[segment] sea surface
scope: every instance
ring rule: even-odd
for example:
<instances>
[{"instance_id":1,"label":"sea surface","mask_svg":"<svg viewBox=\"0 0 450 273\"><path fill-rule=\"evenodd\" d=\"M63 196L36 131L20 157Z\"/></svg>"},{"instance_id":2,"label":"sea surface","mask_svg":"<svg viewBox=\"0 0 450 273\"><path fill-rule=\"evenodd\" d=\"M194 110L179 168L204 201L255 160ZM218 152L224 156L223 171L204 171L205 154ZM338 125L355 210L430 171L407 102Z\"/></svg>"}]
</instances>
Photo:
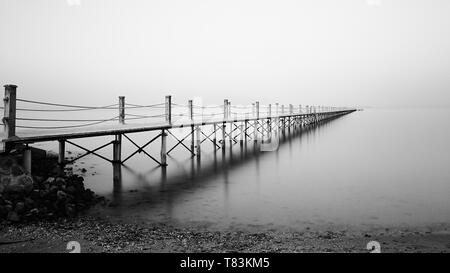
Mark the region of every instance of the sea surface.
<instances>
[{"instance_id":1,"label":"sea surface","mask_svg":"<svg viewBox=\"0 0 450 273\"><path fill-rule=\"evenodd\" d=\"M86 156L72 166L75 172L81 173L82 168L86 169L84 175L88 187L112 201L112 205L102 212L109 217L142 221L158 221L180 225L199 224L218 229L243 227L267 229L299 229L326 226L344 226L357 228L403 226L424 226L450 223L450 109L367 109L349 114L314 127L280 133L279 147L275 151L263 152L251 141L243 144L226 142L225 149L215 149L209 139L202 143L201 158L193 157L181 144L170 153L167 168L161 168L151 158L140 152L114 171L111 163L94 156ZM94 139L76 141L93 149L112 138L101 137ZM136 143L144 144L157 133L128 134ZM160 140L147 146L148 153L159 160ZM123 158L134 152L135 146L124 138ZM37 145L57 151L57 146L53 143ZM184 137L189 131L173 130L178 138ZM67 146L73 156L81 151L72 146ZM112 146L99 153L110 157ZM175 144L174 139L169 136L169 148Z\"/></svg>"}]
</instances>

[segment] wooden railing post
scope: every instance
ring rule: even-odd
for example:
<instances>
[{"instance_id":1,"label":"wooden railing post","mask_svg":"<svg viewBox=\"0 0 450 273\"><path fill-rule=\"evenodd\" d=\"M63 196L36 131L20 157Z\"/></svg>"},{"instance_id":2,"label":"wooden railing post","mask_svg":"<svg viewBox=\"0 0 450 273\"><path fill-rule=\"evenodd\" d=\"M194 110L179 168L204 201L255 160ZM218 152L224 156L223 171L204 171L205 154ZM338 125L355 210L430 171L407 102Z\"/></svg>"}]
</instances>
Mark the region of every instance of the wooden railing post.
<instances>
[{"instance_id":1,"label":"wooden railing post","mask_svg":"<svg viewBox=\"0 0 450 273\"><path fill-rule=\"evenodd\" d=\"M223 108L224 117L223 115L224 120L228 120L228 100L226 99L224 99L224 110Z\"/></svg>"},{"instance_id":2,"label":"wooden railing post","mask_svg":"<svg viewBox=\"0 0 450 273\"><path fill-rule=\"evenodd\" d=\"M188 115L191 122L193 122L194 117L193 114L194 114L193 111L193 102L192 100L188 100Z\"/></svg>"},{"instance_id":3,"label":"wooden railing post","mask_svg":"<svg viewBox=\"0 0 450 273\"><path fill-rule=\"evenodd\" d=\"M169 95L165 97L165 119L170 125L172 120L171 118L172 114L171 103L171 96Z\"/></svg>"},{"instance_id":4,"label":"wooden railing post","mask_svg":"<svg viewBox=\"0 0 450 273\"><path fill-rule=\"evenodd\" d=\"M123 96L119 96L119 122L120 124L124 124L125 122L125 97Z\"/></svg>"},{"instance_id":5,"label":"wooden railing post","mask_svg":"<svg viewBox=\"0 0 450 273\"><path fill-rule=\"evenodd\" d=\"M5 88L4 107L4 114L3 123L5 127L5 134L7 138L11 138L15 136L16 132L16 94L17 86L15 85L5 85L4 88Z\"/></svg>"}]
</instances>

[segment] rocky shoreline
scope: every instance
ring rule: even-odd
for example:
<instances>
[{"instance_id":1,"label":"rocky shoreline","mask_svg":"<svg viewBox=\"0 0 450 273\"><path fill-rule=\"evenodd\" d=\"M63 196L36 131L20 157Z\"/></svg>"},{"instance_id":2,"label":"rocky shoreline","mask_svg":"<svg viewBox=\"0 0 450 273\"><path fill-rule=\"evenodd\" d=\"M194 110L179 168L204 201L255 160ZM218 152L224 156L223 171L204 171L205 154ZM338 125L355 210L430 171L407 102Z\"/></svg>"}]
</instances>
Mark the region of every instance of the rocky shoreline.
<instances>
[{"instance_id":1,"label":"rocky shoreline","mask_svg":"<svg viewBox=\"0 0 450 273\"><path fill-rule=\"evenodd\" d=\"M269 252L293 253L314 252L369 252L366 248L368 242L374 240L380 242L382 252L450 252L450 229L446 227L432 230L412 231L408 229L378 230L367 233L349 232L344 230L328 231L320 231L308 230L292 232L271 231L257 232L234 230L213 231L199 228L185 228L175 227L162 223L126 223L100 217L88 216L81 216L76 218L53 221L44 221L25 224L7 225L0 225L0 253L17 252L71 252L67 248L67 242L76 241L80 243L82 252L122 252L126 253L143 252L192 252L196 253Z\"/></svg>"},{"instance_id":2,"label":"rocky shoreline","mask_svg":"<svg viewBox=\"0 0 450 273\"><path fill-rule=\"evenodd\" d=\"M38 164L35 168L32 175L27 174L20 165L17 157L13 154L0 157L0 222L12 223L36 221L75 217L80 213L86 210L90 207L100 202L105 202L104 198L97 196L91 190L84 187L84 180L82 176L71 174L66 174L58 171L55 159L50 157L41 157Z\"/></svg>"}]
</instances>

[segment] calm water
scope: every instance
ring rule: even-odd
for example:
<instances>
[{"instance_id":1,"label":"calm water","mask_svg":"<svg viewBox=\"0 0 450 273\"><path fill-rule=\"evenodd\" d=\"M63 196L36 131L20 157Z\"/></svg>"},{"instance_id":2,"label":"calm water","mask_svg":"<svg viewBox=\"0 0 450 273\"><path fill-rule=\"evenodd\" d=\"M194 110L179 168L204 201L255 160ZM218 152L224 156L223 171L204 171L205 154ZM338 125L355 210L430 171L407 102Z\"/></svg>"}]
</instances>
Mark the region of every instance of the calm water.
<instances>
[{"instance_id":1,"label":"calm water","mask_svg":"<svg viewBox=\"0 0 450 273\"><path fill-rule=\"evenodd\" d=\"M201 160L189 158L189 153L180 146L169 159L167 170L157 167L151 159L141 153L127 162L127 166L122 168L122 180L113 182L111 165L91 156L76 164L76 168L84 167L88 169L86 179L89 187L112 200L117 206L103 212L114 217L130 217L141 220L166 221L180 224L201 223L220 228L224 227L303 228L307 226L334 225L345 225L359 227L409 225L426 225L450 222L450 142L450 109L403 109L399 110L368 110L350 114L309 130L282 138L279 150L272 152L257 152L252 144L242 147L238 144L213 153L212 143L204 143ZM142 143L152 135L148 133L130 136ZM158 156L159 141L151 145L150 152ZM128 143L124 150L125 157L134 150Z\"/></svg>"}]
</instances>

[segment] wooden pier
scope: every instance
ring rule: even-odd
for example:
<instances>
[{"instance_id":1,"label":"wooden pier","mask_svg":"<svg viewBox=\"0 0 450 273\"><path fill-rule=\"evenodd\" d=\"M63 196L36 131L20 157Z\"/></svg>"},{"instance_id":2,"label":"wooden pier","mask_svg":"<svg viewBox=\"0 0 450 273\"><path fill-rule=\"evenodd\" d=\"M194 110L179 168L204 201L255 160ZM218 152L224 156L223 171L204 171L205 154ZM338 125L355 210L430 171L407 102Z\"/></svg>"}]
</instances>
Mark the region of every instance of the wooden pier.
<instances>
[{"instance_id":1,"label":"wooden pier","mask_svg":"<svg viewBox=\"0 0 450 273\"><path fill-rule=\"evenodd\" d=\"M0 148L3 153L8 153L17 145L26 145L23 154L25 170L31 173L31 153L29 145L34 143L54 141L59 142L58 161L61 166L75 161L88 155L94 155L115 164L122 164L138 153L143 153L160 166L167 166L167 155L176 148L181 147L188 151L192 156L200 157L202 144L206 141L210 141L215 149L223 149L228 145L250 141L255 142L270 142L275 138L279 137L279 132L294 129L298 129L353 112L355 109L336 107L289 105L270 104L262 106L258 101L246 106L232 106L230 101L225 99L221 105L211 105L207 106L195 105L191 99L186 105L172 103L172 96L166 96L163 103L148 105L126 104L125 97L119 96L117 104L98 107L73 105L34 101L17 98L17 85L5 85L4 110L3 124L4 130ZM73 119L73 112L101 110L117 111L114 117L103 119ZM110 141L94 149L88 149L74 142L76 139L96 137L111 136ZM70 113L70 119L54 118L22 117L17 115L24 112L31 113ZM148 131L156 131L157 135L151 138L143 145L139 145L131 138L130 134ZM86 152L68 162L65 157L67 143ZM136 151L124 158L122 154L122 143L125 139L130 142L136 147ZM160 153L158 157L148 153L145 148L160 139ZM133 109L145 110L150 109L163 111L155 115L137 115L126 112ZM26 126L19 122L40 122L63 123L63 126ZM188 134L183 137L176 136L171 130L178 128L188 128ZM112 145L111 159L96 152ZM17 107L17 103L35 105L46 108L27 108ZM176 144L168 149L167 137L174 137ZM127 123L130 121L145 121L141 123ZM74 122L83 122L82 124L66 125ZM204 130L205 126L209 126L209 131ZM195 113L198 109L202 113Z\"/></svg>"}]
</instances>

